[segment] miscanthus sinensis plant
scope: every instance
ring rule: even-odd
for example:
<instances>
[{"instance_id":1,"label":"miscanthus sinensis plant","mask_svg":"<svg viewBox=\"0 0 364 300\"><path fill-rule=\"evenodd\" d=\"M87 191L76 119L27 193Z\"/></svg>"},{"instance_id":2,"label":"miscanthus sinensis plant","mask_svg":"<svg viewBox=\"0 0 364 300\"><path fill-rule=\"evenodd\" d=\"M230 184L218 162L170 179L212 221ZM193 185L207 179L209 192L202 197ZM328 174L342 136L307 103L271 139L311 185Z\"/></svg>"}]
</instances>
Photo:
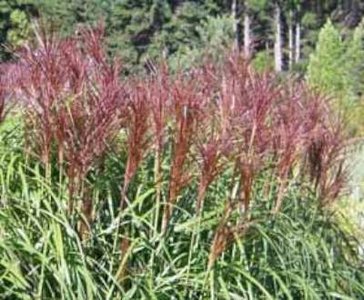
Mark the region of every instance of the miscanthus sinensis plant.
<instances>
[{"instance_id":1,"label":"miscanthus sinensis plant","mask_svg":"<svg viewBox=\"0 0 364 300\"><path fill-rule=\"evenodd\" d=\"M20 115L16 120L23 126L15 126L12 115L4 122L10 124L2 129L0 172L1 194L0 227L0 294L9 299L55 298L68 299L286 299L359 298L364 295L362 261L358 254L355 239L337 224L331 205L344 190L346 176L345 149L346 139L339 119L331 112L329 102L325 97L293 79L281 80L271 73L257 73L237 54L228 55L223 63L215 64L206 59L202 66L185 71L170 73L166 65L152 68L150 74L121 78L122 64L107 57L102 45L102 27L95 30L83 29L77 37L59 39L55 35L39 34L35 45L28 45L15 54L15 61L1 67L1 101L13 102Z\"/></svg>"}]
</instances>

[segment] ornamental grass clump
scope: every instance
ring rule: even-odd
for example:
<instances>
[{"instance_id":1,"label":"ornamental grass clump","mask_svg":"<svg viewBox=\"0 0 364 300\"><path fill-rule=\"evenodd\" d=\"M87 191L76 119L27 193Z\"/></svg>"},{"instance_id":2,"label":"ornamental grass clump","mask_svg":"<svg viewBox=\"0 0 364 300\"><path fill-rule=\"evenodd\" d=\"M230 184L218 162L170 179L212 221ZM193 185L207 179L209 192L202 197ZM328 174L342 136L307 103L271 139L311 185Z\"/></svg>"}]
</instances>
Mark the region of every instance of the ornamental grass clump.
<instances>
[{"instance_id":1,"label":"ornamental grass clump","mask_svg":"<svg viewBox=\"0 0 364 300\"><path fill-rule=\"evenodd\" d=\"M8 82L8 90L1 93L11 93L23 108L28 145L44 164L48 178L54 148L59 168L68 176L69 198L69 213L73 212L76 197L88 193L84 183L87 175L107 149L106 145L123 129L126 137L126 160L123 181L120 185L121 196L120 203L121 211L125 208L129 186L147 155L154 155L157 203L161 203L162 187L162 161L169 161L169 173L163 208L161 223L162 232L166 233L175 206L185 187L197 183L197 194L194 206L197 215L201 215L205 197L211 184L229 170L231 174L226 213L232 215L239 210L240 218L237 226L251 221L250 213L256 205L254 201L257 183L263 177L266 195L275 194L275 202L270 204L271 212L278 213L285 197L285 189L296 176L313 181L313 187L319 191L323 202L336 198L343 184L343 136L336 120L332 118L327 100L293 79L283 84L272 73L256 73L246 61L236 54L228 56L223 64L215 65L208 62L202 67L185 72L170 73L165 65L155 69L151 75L120 79L120 64L117 60L110 62L102 46L103 28L91 30L81 29L78 36L66 39L60 39L53 35L39 34L37 46L28 45L18 52L16 61L7 67L13 74L4 76ZM230 217L225 215L222 219L227 221ZM88 202L85 206L90 211Z\"/></svg>"},{"instance_id":2,"label":"ornamental grass clump","mask_svg":"<svg viewBox=\"0 0 364 300\"><path fill-rule=\"evenodd\" d=\"M119 80L119 76L121 67L118 61L109 62L102 44L103 30L101 26L95 30L82 29L77 37L65 39L60 39L53 35L39 32L37 43L33 45L27 45L16 54L16 58L11 67L12 73L8 78L13 78L9 82L8 90L12 91L14 100L18 102L24 114L25 132L27 143L32 155L38 157L43 164L46 171L46 177L50 178L51 162L54 153L56 157L59 169L64 170L68 178L69 199L68 204L69 214L73 213L77 198L82 196L84 185L84 180L87 174L105 152L108 143L114 138L121 128L125 110L124 89ZM84 203L85 207L90 207L90 203Z\"/></svg>"},{"instance_id":3,"label":"ornamental grass clump","mask_svg":"<svg viewBox=\"0 0 364 300\"><path fill-rule=\"evenodd\" d=\"M139 165L143 159L143 157L149 146L149 121L151 110L149 97L150 97L148 86L144 81L134 78L129 80L126 89L126 107L125 126L127 138L127 159L122 190L122 197L120 207L123 208L127 201L126 196L127 190L130 183L137 170Z\"/></svg>"},{"instance_id":4,"label":"ornamental grass clump","mask_svg":"<svg viewBox=\"0 0 364 300\"><path fill-rule=\"evenodd\" d=\"M236 295L249 299L270 298L324 298L328 295L362 295L362 270L354 266L359 259L353 243L324 210L344 191L346 175L345 162L346 138L340 120L331 112L329 100L292 77L283 79L271 73L258 73L241 57L234 52L218 64L207 61L202 66L182 71L170 72L166 64L157 67L150 64L150 73L121 77L121 63L107 57L102 45L103 29L99 28L93 30L81 29L75 37L60 39L54 35L39 33L35 45L29 44L17 52L13 62L0 66L0 122L12 103L21 109L24 126L11 136L16 142L2 143L0 165L0 198L3 206L0 211L0 237L5 240L0 245L0 289L10 296L28 293L37 298L167 298L175 299L230 298ZM25 158L18 156L24 138L26 146ZM7 132L0 130L1 137L8 138ZM68 201L68 209L63 206L64 198ZM24 127L25 137L19 138Z\"/></svg>"},{"instance_id":5,"label":"ornamental grass clump","mask_svg":"<svg viewBox=\"0 0 364 300\"><path fill-rule=\"evenodd\" d=\"M222 75L219 102L221 121L224 126L223 132L229 132L230 141L234 146L234 174L232 179L236 181L225 206L225 211L216 232L211 248L209 263L210 267L218 255L224 251L226 246L235 236L246 232L255 221L251 213L259 204L254 194L263 180L267 195L274 195L274 202L269 204L271 213L278 214L285 200L285 190L290 183L296 182L298 177L304 182L310 179L314 188L318 191L322 203L337 198L345 180L343 146L343 132L338 119L332 117L327 99L309 89L305 86L294 81L290 81L286 84L278 82L272 74L257 74L244 62L238 59L228 60L221 71ZM235 224L230 220L236 211L240 216ZM310 174L306 173L308 167Z\"/></svg>"},{"instance_id":6,"label":"ornamental grass clump","mask_svg":"<svg viewBox=\"0 0 364 300\"><path fill-rule=\"evenodd\" d=\"M166 231L175 206L184 187L197 180L196 213L201 213L205 196L210 185L227 170L232 169L230 199L248 221L256 182L263 172L275 179L265 183L266 193L276 192L276 203L271 205L272 212L278 212L282 203L286 186L300 169L302 179L310 177L323 198L335 198L342 184L343 171L338 156L342 149L341 129L330 115L327 100L293 80L283 83L270 73L257 73L237 54L229 55L223 64L215 65L208 62L202 67L185 72L170 73L165 65L159 68L153 67L154 72L148 76L120 78L120 65L117 61L109 62L102 46L103 29L99 28L92 30L81 29L78 36L62 40L53 35L39 34L37 46L28 45L18 52L16 61L8 67L12 74L4 77L8 82L8 89L24 109L26 134L32 153L37 155L49 172L52 152L55 148L58 165L65 169L69 182L69 212L74 210L74 196L81 194L82 183L87 174L106 150L106 146L123 128L126 135L126 160L123 181L120 185L121 196L120 207L124 209L130 184L147 154L153 155L155 163L155 180L158 204L162 194L161 181L163 177L161 165L165 155L169 155L170 167L166 195L163 208L162 232ZM331 174L336 167L335 175Z\"/></svg>"},{"instance_id":7,"label":"ornamental grass clump","mask_svg":"<svg viewBox=\"0 0 364 300\"><path fill-rule=\"evenodd\" d=\"M157 233L159 225L159 217L162 199L163 185L163 172L162 168L163 164L163 159L167 142L167 125L171 102L170 99L170 79L168 67L165 63L159 69L153 68L157 71L144 83L148 86L148 94L150 103L151 115L150 117L151 121L151 126L152 146L154 153L154 183L156 192L154 225L155 233Z\"/></svg>"},{"instance_id":8,"label":"ornamental grass clump","mask_svg":"<svg viewBox=\"0 0 364 300\"><path fill-rule=\"evenodd\" d=\"M186 76L183 74L178 74L173 80L170 87L170 98L171 96L170 112L171 118L170 122L171 126L171 168L169 176L169 183L167 201L164 209L162 223L162 232L167 231L168 223L173 211L173 206L175 205L183 187L187 185L191 180L193 176L192 169L192 165L190 160L191 156L191 150L195 133L204 116L202 113L205 107L209 103L211 90L204 88L205 84L200 72L192 72Z\"/></svg>"}]
</instances>

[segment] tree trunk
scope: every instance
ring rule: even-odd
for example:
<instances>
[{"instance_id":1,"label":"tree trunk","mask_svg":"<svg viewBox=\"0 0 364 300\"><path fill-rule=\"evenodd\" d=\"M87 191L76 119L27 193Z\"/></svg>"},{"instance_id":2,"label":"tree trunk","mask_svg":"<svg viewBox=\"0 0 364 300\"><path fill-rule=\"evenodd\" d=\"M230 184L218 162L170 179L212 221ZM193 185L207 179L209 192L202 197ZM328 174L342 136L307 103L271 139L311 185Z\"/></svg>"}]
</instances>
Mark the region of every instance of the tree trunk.
<instances>
[{"instance_id":1,"label":"tree trunk","mask_svg":"<svg viewBox=\"0 0 364 300\"><path fill-rule=\"evenodd\" d=\"M301 55L301 26L299 21L296 21L295 28L295 63L297 63L300 61Z\"/></svg>"},{"instance_id":2,"label":"tree trunk","mask_svg":"<svg viewBox=\"0 0 364 300\"><path fill-rule=\"evenodd\" d=\"M281 18L281 9L278 3L276 3L275 6L275 19L274 17L275 23L275 40L274 49L275 67L275 71L277 72L281 72L282 70L282 39Z\"/></svg>"},{"instance_id":3,"label":"tree trunk","mask_svg":"<svg viewBox=\"0 0 364 300\"><path fill-rule=\"evenodd\" d=\"M294 20L293 16L293 12L291 9L289 12L288 32L288 41L289 47L288 51L289 57L289 70L292 70L292 68L294 60L294 43L293 24Z\"/></svg>"},{"instance_id":4,"label":"tree trunk","mask_svg":"<svg viewBox=\"0 0 364 300\"><path fill-rule=\"evenodd\" d=\"M245 7L244 16L244 54L246 58L249 58L251 55L251 38L250 33L251 35L250 26L251 23L249 14L247 10L247 7Z\"/></svg>"},{"instance_id":5,"label":"tree trunk","mask_svg":"<svg viewBox=\"0 0 364 300\"><path fill-rule=\"evenodd\" d=\"M234 50L238 50L239 49L239 45L238 28L237 10L237 0L232 0L231 7L231 15L234 22L233 23L233 29L234 39L233 48Z\"/></svg>"}]
</instances>

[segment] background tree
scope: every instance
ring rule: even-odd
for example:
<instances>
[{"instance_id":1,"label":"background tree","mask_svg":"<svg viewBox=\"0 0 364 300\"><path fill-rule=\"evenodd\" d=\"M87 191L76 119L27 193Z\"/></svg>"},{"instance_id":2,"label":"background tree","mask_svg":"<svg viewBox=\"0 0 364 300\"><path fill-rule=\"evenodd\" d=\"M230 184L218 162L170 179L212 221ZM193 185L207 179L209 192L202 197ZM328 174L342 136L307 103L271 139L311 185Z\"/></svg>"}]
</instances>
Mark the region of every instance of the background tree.
<instances>
[{"instance_id":1,"label":"background tree","mask_svg":"<svg viewBox=\"0 0 364 300\"><path fill-rule=\"evenodd\" d=\"M364 10L364 2L357 0L332 0L318 1L300 0L278 1L258 0L142 0L136 1L125 0L0 0L0 44L16 43L27 38L29 22L32 18L39 17L51 28L64 35L73 34L79 24L92 25L101 19L105 21L105 30L109 54L116 54L122 57L127 70L140 69L147 59L165 56L185 55L186 49L197 49L199 43L204 43L197 28L209 18L224 18L233 14L233 27L236 45L249 57L253 58L261 52L260 58L270 56L276 59L276 69L289 69L304 72L310 55L316 47L319 31L329 17L343 35L344 39L348 39L362 18ZM6 52L3 46L2 51L3 59Z\"/></svg>"},{"instance_id":2,"label":"background tree","mask_svg":"<svg viewBox=\"0 0 364 300\"><path fill-rule=\"evenodd\" d=\"M11 28L8 30L7 35L7 41L12 45L16 47L22 45L30 35L30 23L26 14L23 10L16 9L11 12L10 17L10 22Z\"/></svg>"},{"instance_id":3,"label":"background tree","mask_svg":"<svg viewBox=\"0 0 364 300\"><path fill-rule=\"evenodd\" d=\"M10 55L7 48L11 47L9 48L20 46L24 40L28 38L30 34L30 19L37 15L37 11L35 7L35 3L31 0L11 0L7 1L3 0L0 0L0 60L8 59Z\"/></svg>"},{"instance_id":4,"label":"background tree","mask_svg":"<svg viewBox=\"0 0 364 300\"><path fill-rule=\"evenodd\" d=\"M182 61L187 54L191 54L191 50L196 51L202 42L203 45L202 36L211 34L208 32L201 32L204 30L208 30L202 24L209 18L211 6L204 5L203 3L193 2L183 2L178 7L174 7L171 14L169 14L168 22L165 22L155 34L152 39L148 54L149 58L158 58L162 52L165 57L170 57L176 62L180 56ZM217 30L219 31L223 30L223 28Z\"/></svg>"},{"instance_id":5,"label":"background tree","mask_svg":"<svg viewBox=\"0 0 364 300\"><path fill-rule=\"evenodd\" d=\"M348 106L350 107L350 112L349 125L352 134L360 136L364 133L364 122L363 118L364 112L364 20L355 29L352 38L347 43L346 53L344 54L345 66L346 101Z\"/></svg>"},{"instance_id":6,"label":"background tree","mask_svg":"<svg viewBox=\"0 0 364 300\"><path fill-rule=\"evenodd\" d=\"M112 53L116 54L122 58L127 67L138 64L143 53L145 53L152 39L153 31L152 20L151 20L153 1L138 1L128 0L113 3L112 13L109 19L108 28L108 44Z\"/></svg>"},{"instance_id":7,"label":"background tree","mask_svg":"<svg viewBox=\"0 0 364 300\"><path fill-rule=\"evenodd\" d=\"M282 38L282 28L281 11L282 13L281 5L279 1L275 1L274 4L274 29L275 33L274 46L274 51L275 71L277 72L281 72L283 68L283 58L282 47L283 43Z\"/></svg>"},{"instance_id":8,"label":"background tree","mask_svg":"<svg viewBox=\"0 0 364 300\"><path fill-rule=\"evenodd\" d=\"M364 20L355 28L352 39L348 41L347 46L346 52L344 56L346 69L346 83L350 97L356 100L361 97L364 91Z\"/></svg>"},{"instance_id":9,"label":"background tree","mask_svg":"<svg viewBox=\"0 0 364 300\"><path fill-rule=\"evenodd\" d=\"M234 30L234 24L235 20L230 16L225 16L209 17L196 27L197 37L196 42L192 45L185 44L180 46L180 47L176 52L169 56L168 60L171 68L175 70L179 68L187 69L200 64L204 62L204 58L209 57L216 62L224 59L224 54L231 50L236 41L236 33Z\"/></svg>"},{"instance_id":10,"label":"background tree","mask_svg":"<svg viewBox=\"0 0 364 300\"><path fill-rule=\"evenodd\" d=\"M345 74L343 58L344 50L344 44L338 30L334 26L330 20L328 20L320 32L315 52L310 56L308 68L307 72L307 76L309 83L323 91L336 95L342 93L345 89L345 81L344 76Z\"/></svg>"}]
</instances>

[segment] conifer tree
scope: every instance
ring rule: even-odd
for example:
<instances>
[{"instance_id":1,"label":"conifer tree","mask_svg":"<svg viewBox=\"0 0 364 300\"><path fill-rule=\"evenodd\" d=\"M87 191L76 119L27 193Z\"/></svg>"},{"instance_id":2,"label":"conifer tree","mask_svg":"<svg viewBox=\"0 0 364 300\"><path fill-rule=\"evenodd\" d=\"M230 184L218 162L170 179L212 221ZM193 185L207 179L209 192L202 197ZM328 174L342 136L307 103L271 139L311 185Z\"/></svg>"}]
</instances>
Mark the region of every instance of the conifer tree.
<instances>
[{"instance_id":1,"label":"conifer tree","mask_svg":"<svg viewBox=\"0 0 364 300\"><path fill-rule=\"evenodd\" d=\"M350 113L349 128L353 134L362 135L364 131L364 121L363 117L364 113L364 20L355 28L352 39L348 43L346 52L344 56L345 62L345 67L346 101L350 109Z\"/></svg>"},{"instance_id":2,"label":"conifer tree","mask_svg":"<svg viewBox=\"0 0 364 300\"><path fill-rule=\"evenodd\" d=\"M153 36L152 44L148 53L152 57L158 57L163 52L165 56L177 58L180 55L184 55L192 49L196 48L201 41L201 36L200 27L209 16L209 11L203 3L193 2L185 2L174 8L174 10L167 22L164 23L160 31Z\"/></svg>"},{"instance_id":3,"label":"conifer tree","mask_svg":"<svg viewBox=\"0 0 364 300\"><path fill-rule=\"evenodd\" d=\"M345 88L345 72L343 59L344 49L344 45L339 32L329 19L321 30L319 34L318 42L316 46L315 52L310 55L309 63L307 73L308 80L311 85L334 96L342 95Z\"/></svg>"},{"instance_id":4,"label":"conifer tree","mask_svg":"<svg viewBox=\"0 0 364 300\"><path fill-rule=\"evenodd\" d=\"M364 20L355 28L352 39L348 42L347 49L345 55L345 60L346 72L345 76L348 92L348 96L354 100L358 98L363 95L364 89Z\"/></svg>"},{"instance_id":5,"label":"conifer tree","mask_svg":"<svg viewBox=\"0 0 364 300\"><path fill-rule=\"evenodd\" d=\"M148 50L156 32L160 31L166 21L168 20L170 12L170 6L166 0L143 0L139 1L129 0L114 2L108 24L109 37L108 39L111 52L115 53L124 59L124 67L130 68L142 62L142 58Z\"/></svg>"}]
</instances>

